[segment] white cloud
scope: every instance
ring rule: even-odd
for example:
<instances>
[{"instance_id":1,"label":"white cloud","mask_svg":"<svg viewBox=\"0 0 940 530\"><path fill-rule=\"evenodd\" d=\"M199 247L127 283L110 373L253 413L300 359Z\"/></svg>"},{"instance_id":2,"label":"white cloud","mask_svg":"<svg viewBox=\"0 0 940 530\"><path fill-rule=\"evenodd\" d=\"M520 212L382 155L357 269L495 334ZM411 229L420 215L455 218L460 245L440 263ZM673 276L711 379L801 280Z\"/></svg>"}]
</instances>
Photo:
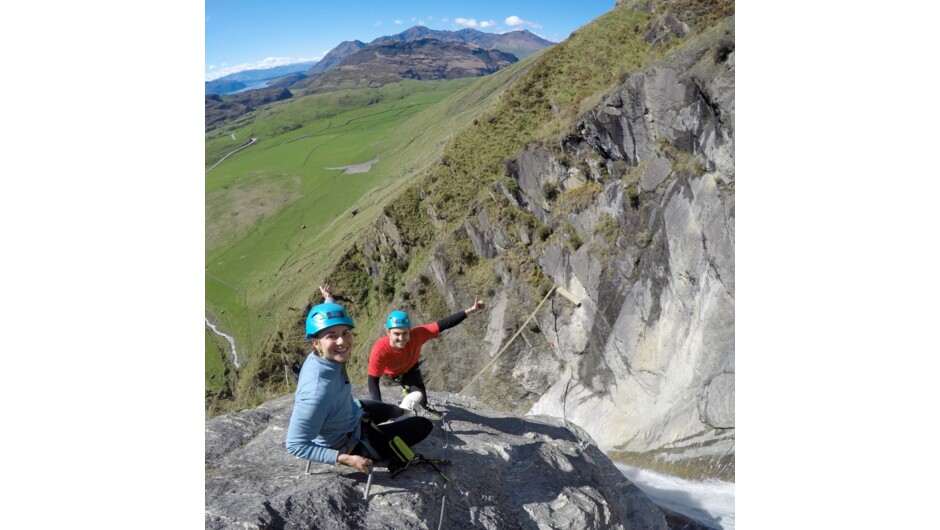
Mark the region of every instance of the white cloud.
<instances>
[{"instance_id":1,"label":"white cloud","mask_svg":"<svg viewBox=\"0 0 940 530\"><path fill-rule=\"evenodd\" d=\"M422 20L418 20L417 23L417 25L421 26L425 26L425 22Z\"/></svg>"},{"instance_id":2,"label":"white cloud","mask_svg":"<svg viewBox=\"0 0 940 530\"><path fill-rule=\"evenodd\" d=\"M536 29L540 29L543 27L541 25L535 22L529 21L524 20L517 16L513 15L506 18L504 22L508 25L512 27L520 27L527 26Z\"/></svg>"},{"instance_id":3,"label":"white cloud","mask_svg":"<svg viewBox=\"0 0 940 530\"><path fill-rule=\"evenodd\" d=\"M491 27L496 25L496 22L491 20L492 21L484 21L480 22L480 27L482 28L486 28Z\"/></svg>"},{"instance_id":4,"label":"white cloud","mask_svg":"<svg viewBox=\"0 0 940 530\"><path fill-rule=\"evenodd\" d=\"M382 26L382 22L381 21L377 21L375 22L374 23L374 27L378 27Z\"/></svg>"},{"instance_id":5,"label":"white cloud","mask_svg":"<svg viewBox=\"0 0 940 530\"><path fill-rule=\"evenodd\" d=\"M472 28L478 26L476 19L470 18L470 19L459 17L454 20L456 24L463 26Z\"/></svg>"},{"instance_id":6,"label":"white cloud","mask_svg":"<svg viewBox=\"0 0 940 530\"><path fill-rule=\"evenodd\" d=\"M217 71L206 74L206 81L210 81L232 74L247 70L256 70L265 69L302 62L320 60L326 54L324 53L315 58L297 58L275 57L268 57L255 63L247 63L231 66L227 66L223 62L223 67ZM211 65L208 69L214 69L215 65Z\"/></svg>"},{"instance_id":7,"label":"white cloud","mask_svg":"<svg viewBox=\"0 0 940 530\"><path fill-rule=\"evenodd\" d=\"M402 25L403 23L403 21L399 19L396 19L392 22L397 25Z\"/></svg>"},{"instance_id":8,"label":"white cloud","mask_svg":"<svg viewBox=\"0 0 940 530\"><path fill-rule=\"evenodd\" d=\"M441 19L442 20L440 21L445 23L449 20L447 19L449 18L445 17Z\"/></svg>"}]
</instances>

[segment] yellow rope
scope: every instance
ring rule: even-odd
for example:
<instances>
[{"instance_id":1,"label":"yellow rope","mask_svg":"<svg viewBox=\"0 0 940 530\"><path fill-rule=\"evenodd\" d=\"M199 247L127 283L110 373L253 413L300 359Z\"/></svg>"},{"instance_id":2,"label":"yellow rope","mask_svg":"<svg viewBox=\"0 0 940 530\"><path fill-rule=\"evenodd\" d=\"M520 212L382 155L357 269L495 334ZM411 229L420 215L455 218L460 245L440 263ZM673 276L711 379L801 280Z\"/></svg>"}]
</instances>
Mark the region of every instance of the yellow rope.
<instances>
[{"instance_id":1,"label":"yellow rope","mask_svg":"<svg viewBox=\"0 0 940 530\"><path fill-rule=\"evenodd\" d=\"M523 324L513 336L493 358L489 363L480 370L460 392L462 395L473 383L508 347L525 328L526 324L533 318L536 313L547 300L555 291L557 287L553 286Z\"/></svg>"}]
</instances>

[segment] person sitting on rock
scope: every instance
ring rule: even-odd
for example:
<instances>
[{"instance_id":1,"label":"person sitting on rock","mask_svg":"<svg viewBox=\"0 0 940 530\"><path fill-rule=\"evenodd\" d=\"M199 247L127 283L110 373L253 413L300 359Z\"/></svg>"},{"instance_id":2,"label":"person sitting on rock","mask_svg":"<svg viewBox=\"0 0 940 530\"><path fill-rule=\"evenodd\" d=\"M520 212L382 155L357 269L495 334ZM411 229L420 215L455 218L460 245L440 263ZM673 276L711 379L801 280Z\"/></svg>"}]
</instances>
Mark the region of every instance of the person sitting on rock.
<instances>
[{"instance_id":1,"label":"person sitting on rock","mask_svg":"<svg viewBox=\"0 0 940 530\"><path fill-rule=\"evenodd\" d=\"M334 465L338 462L362 472L369 472L376 459L394 460L394 451L388 443L396 436L400 437L409 447L425 439L433 428L432 422L426 418L411 416L409 412L397 406L376 401L354 399L346 367L352 351L354 322L345 309L336 303L326 302L311 308L306 320L306 339L310 341L314 349L308 356L301 368L285 442L288 453L304 459ZM328 283L324 296L329 294Z\"/></svg>"},{"instance_id":2,"label":"person sitting on rock","mask_svg":"<svg viewBox=\"0 0 940 530\"><path fill-rule=\"evenodd\" d=\"M378 401L382 400L379 381L382 374L399 383L408 392L400 406L411 410L418 402L427 411L437 416L442 414L428 405L427 393L420 370L419 356L423 344L438 337L441 332L457 325L470 315L485 308L483 299L476 298L474 304L470 307L436 322L415 327L411 327L410 317L403 311L394 311L389 314L386 323L387 334L375 342L371 350L368 369L368 386L371 399Z\"/></svg>"}]
</instances>

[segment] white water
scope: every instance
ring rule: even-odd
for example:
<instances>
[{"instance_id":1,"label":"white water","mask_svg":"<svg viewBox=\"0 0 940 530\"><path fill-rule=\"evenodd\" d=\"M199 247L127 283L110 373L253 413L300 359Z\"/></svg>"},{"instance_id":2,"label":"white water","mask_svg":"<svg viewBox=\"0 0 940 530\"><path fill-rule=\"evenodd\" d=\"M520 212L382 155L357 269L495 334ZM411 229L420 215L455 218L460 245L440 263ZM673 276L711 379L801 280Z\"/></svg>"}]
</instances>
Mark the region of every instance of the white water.
<instances>
[{"instance_id":1,"label":"white water","mask_svg":"<svg viewBox=\"0 0 940 530\"><path fill-rule=\"evenodd\" d=\"M206 318L205 319L206 325L214 332L218 335L226 339L230 343L233 358L233 362L236 369L239 369L240 367L238 360L236 348L234 338L220 331Z\"/></svg>"},{"instance_id":2,"label":"white water","mask_svg":"<svg viewBox=\"0 0 940 530\"><path fill-rule=\"evenodd\" d=\"M658 505L686 516L702 524L718 529L733 530L735 526L735 483L716 481L696 482L618 463L616 465L627 478L637 486Z\"/></svg>"}]
</instances>

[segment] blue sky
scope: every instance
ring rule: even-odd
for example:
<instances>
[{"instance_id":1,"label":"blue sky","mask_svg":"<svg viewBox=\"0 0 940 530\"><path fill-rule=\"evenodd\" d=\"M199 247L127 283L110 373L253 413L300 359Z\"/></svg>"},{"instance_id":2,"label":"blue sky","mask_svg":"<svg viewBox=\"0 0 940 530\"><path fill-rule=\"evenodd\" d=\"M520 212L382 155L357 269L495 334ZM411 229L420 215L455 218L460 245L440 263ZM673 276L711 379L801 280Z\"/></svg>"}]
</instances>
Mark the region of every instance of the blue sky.
<instances>
[{"instance_id":1,"label":"blue sky","mask_svg":"<svg viewBox=\"0 0 940 530\"><path fill-rule=\"evenodd\" d=\"M205 0L205 73L207 81L242 70L262 68L319 59L342 41L357 40L367 43L381 36L395 34L416 25L423 25L431 29L454 31L467 28L496 33L525 29L553 42L560 42L569 36L572 31L613 8L616 0L570 0L532 1L514 0L434 1L292 0Z\"/></svg>"}]
</instances>

